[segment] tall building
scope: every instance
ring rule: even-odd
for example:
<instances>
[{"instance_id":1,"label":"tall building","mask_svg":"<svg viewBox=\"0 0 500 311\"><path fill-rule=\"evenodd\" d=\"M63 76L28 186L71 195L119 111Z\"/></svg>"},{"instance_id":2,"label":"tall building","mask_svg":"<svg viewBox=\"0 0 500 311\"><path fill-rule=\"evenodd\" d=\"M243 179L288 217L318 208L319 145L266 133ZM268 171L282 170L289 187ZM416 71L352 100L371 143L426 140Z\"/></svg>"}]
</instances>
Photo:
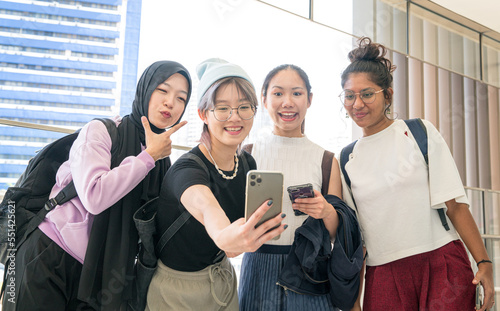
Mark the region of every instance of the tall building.
<instances>
[{"instance_id":1,"label":"tall building","mask_svg":"<svg viewBox=\"0 0 500 311\"><path fill-rule=\"evenodd\" d=\"M142 0L42 0L36 1L8 0L0 2L0 118L78 129L93 118L129 113L136 85ZM28 161L39 148L64 134L18 127L0 126L0 189L4 189L13 184L24 170Z\"/></svg>"}]
</instances>

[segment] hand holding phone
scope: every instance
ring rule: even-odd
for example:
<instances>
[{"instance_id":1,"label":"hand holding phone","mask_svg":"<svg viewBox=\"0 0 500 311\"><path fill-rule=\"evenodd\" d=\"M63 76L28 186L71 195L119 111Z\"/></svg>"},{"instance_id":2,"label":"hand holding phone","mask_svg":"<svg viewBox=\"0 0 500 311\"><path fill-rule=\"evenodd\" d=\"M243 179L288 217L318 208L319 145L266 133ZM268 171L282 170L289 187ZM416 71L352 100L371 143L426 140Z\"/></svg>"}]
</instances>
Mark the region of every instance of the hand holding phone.
<instances>
[{"instance_id":1,"label":"hand holding phone","mask_svg":"<svg viewBox=\"0 0 500 311\"><path fill-rule=\"evenodd\" d=\"M476 310L482 309L481 308L483 304L484 294L484 290L480 281L476 286L475 302L475 306Z\"/></svg>"},{"instance_id":2,"label":"hand holding phone","mask_svg":"<svg viewBox=\"0 0 500 311\"><path fill-rule=\"evenodd\" d=\"M314 197L314 192L312 184L308 183L308 184L297 185L293 186L289 186L287 189L291 202L294 203L296 198L309 198ZM306 214L298 210L294 210L294 212L295 216L306 215Z\"/></svg>"},{"instance_id":3,"label":"hand holding phone","mask_svg":"<svg viewBox=\"0 0 500 311\"><path fill-rule=\"evenodd\" d=\"M283 174L280 172L257 170L252 170L247 173L246 194L245 215L245 219L248 220L253 213L267 200L272 199L273 203L271 207L264 215L257 224L256 227L257 227L266 221L282 213L283 182Z\"/></svg>"}]
</instances>

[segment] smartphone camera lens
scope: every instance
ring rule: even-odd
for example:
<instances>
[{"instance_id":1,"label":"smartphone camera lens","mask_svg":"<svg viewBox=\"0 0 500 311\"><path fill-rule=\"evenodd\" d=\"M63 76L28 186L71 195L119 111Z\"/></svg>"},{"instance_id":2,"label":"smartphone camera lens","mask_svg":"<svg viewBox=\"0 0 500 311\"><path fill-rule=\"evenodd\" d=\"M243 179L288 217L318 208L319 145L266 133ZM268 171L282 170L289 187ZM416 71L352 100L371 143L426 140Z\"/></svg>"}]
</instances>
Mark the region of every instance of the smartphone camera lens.
<instances>
[{"instance_id":1,"label":"smartphone camera lens","mask_svg":"<svg viewBox=\"0 0 500 311\"><path fill-rule=\"evenodd\" d=\"M256 183L253 181L251 181L250 184L251 186L255 186Z\"/></svg>"},{"instance_id":2,"label":"smartphone camera lens","mask_svg":"<svg viewBox=\"0 0 500 311\"><path fill-rule=\"evenodd\" d=\"M257 178L257 183L261 183L262 181L262 179L261 178Z\"/></svg>"},{"instance_id":3,"label":"smartphone camera lens","mask_svg":"<svg viewBox=\"0 0 500 311\"><path fill-rule=\"evenodd\" d=\"M257 177L255 175L251 175L250 177L251 179L255 179Z\"/></svg>"}]
</instances>

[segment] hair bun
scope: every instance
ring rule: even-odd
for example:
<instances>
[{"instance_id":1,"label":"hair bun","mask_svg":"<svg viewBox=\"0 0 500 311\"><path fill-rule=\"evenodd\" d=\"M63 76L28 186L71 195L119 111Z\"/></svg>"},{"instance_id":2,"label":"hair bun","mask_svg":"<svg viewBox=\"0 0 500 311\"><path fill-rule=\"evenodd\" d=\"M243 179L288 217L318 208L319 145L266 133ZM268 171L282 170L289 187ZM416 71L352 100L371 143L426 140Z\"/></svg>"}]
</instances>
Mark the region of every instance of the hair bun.
<instances>
[{"instance_id":1,"label":"hair bun","mask_svg":"<svg viewBox=\"0 0 500 311\"><path fill-rule=\"evenodd\" d=\"M391 73L395 70L396 66L392 65L391 61L384 56L387 54L387 49L382 45L377 43L373 43L369 37L363 37L358 40L358 47L349 52L348 57L351 63L356 62L370 61L371 62L378 62L382 64Z\"/></svg>"}]
</instances>

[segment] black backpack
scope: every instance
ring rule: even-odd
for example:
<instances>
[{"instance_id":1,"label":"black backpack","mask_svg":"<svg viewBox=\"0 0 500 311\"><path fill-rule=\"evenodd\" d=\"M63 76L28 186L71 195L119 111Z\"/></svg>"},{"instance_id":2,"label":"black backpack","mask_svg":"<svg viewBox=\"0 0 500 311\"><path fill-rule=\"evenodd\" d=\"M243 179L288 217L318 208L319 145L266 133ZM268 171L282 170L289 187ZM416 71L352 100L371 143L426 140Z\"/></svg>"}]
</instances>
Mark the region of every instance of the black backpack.
<instances>
[{"instance_id":1,"label":"black backpack","mask_svg":"<svg viewBox=\"0 0 500 311\"><path fill-rule=\"evenodd\" d=\"M423 122L420 118L413 118L415 119L404 120L413 135L424 158L427 166L429 161L428 158L428 141L427 130ZM351 189L351 182L349 177L345 169L345 164L349 161L349 157L352 152L355 145L357 141L355 141L350 144L342 149L340 157L340 168L344 176L344 178L349 189L349 192ZM446 219L445 212L443 208L437 209L441 222L445 230L449 231L450 229ZM355 204L353 196L353 202Z\"/></svg>"},{"instance_id":2,"label":"black backpack","mask_svg":"<svg viewBox=\"0 0 500 311\"><path fill-rule=\"evenodd\" d=\"M5 265L6 273L8 269L7 262L15 256L15 252L31 232L36 229L43 220L48 212L56 206L65 203L78 195L72 181L53 198L49 198L50 193L56 182L56 174L61 164L68 160L70 148L78 136L79 130L74 133L65 136L51 143L38 152L29 162L27 167L14 186L8 188L0 205L0 262ZM110 119L97 119L104 123L112 140L112 146L111 154L115 155L116 144L118 133L115 122Z\"/></svg>"}]
</instances>

